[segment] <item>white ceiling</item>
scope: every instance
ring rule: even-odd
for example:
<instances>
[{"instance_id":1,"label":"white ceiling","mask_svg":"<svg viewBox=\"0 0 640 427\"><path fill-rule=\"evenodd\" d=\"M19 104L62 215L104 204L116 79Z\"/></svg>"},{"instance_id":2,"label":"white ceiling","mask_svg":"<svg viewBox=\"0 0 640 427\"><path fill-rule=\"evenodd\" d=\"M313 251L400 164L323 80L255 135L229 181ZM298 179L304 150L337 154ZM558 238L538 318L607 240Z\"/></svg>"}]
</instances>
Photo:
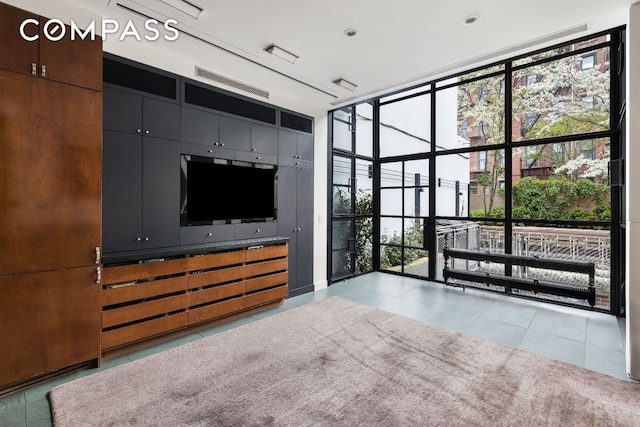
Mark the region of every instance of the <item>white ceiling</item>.
<instances>
[{"instance_id":1,"label":"white ceiling","mask_svg":"<svg viewBox=\"0 0 640 427\"><path fill-rule=\"evenodd\" d=\"M200 39L184 34L175 42L119 40L117 36L108 36L104 50L194 78L195 65L271 93L267 102L310 110L326 110L387 92L394 88L408 86L520 53L626 24L629 6L638 0L394 0L232 0L188 0L204 10L196 20L156 0L2 0L49 17L76 18L86 9L100 17L113 18L123 23L132 18L143 31L143 18L119 7L118 3L163 21L171 17L180 23L176 26ZM272 56L263 50L272 42L300 58L293 64ZM354 93L331 82L341 77L357 85ZM474 25L464 25L463 20L470 15L479 15L479 20ZM350 38L343 33L347 29L357 29L358 35ZM587 23L588 29L559 36ZM217 84L221 87L250 96L243 91Z\"/></svg>"}]
</instances>

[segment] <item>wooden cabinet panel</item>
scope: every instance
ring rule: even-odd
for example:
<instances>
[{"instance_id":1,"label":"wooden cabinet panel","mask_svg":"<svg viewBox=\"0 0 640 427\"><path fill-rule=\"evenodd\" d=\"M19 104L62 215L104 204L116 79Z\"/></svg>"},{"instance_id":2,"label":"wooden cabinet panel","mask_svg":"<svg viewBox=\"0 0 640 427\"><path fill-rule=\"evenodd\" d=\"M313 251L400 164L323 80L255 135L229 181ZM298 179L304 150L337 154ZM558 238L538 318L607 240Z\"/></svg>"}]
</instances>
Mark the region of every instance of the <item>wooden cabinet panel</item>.
<instances>
[{"instance_id":1,"label":"wooden cabinet panel","mask_svg":"<svg viewBox=\"0 0 640 427\"><path fill-rule=\"evenodd\" d=\"M246 301L246 307L248 308L260 305L279 300L286 297L288 292L287 286L280 287L264 291L249 294L245 297Z\"/></svg>"},{"instance_id":2,"label":"wooden cabinet panel","mask_svg":"<svg viewBox=\"0 0 640 427\"><path fill-rule=\"evenodd\" d=\"M189 307L195 306L243 294L245 291L244 281L218 286L201 290L196 290L189 293Z\"/></svg>"},{"instance_id":3,"label":"wooden cabinet panel","mask_svg":"<svg viewBox=\"0 0 640 427\"><path fill-rule=\"evenodd\" d=\"M131 282L125 284L113 286L103 290L101 304L106 307L112 305L133 301L146 299L148 298L187 290L188 282L187 276L179 276L170 278L139 283Z\"/></svg>"},{"instance_id":4,"label":"wooden cabinet panel","mask_svg":"<svg viewBox=\"0 0 640 427\"><path fill-rule=\"evenodd\" d=\"M272 287L279 285L287 285L288 275L285 271L284 273L280 273L269 275L247 280L245 283L246 292L251 292Z\"/></svg>"},{"instance_id":5,"label":"wooden cabinet panel","mask_svg":"<svg viewBox=\"0 0 640 427\"><path fill-rule=\"evenodd\" d=\"M287 249L287 245L275 245L266 247L251 249L247 249L245 257L246 261L249 262L282 257L286 257L288 252Z\"/></svg>"},{"instance_id":6,"label":"wooden cabinet panel","mask_svg":"<svg viewBox=\"0 0 640 427\"><path fill-rule=\"evenodd\" d=\"M96 284L96 266L71 269L7 276L0 277L0 364L0 386L22 381L70 366L100 358L100 285Z\"/></svg>"},{"instance_id":7,"label":"wooden cabinet panel","mask_svg":"<svg viewBox=\"0 0 640 427\"><path fill-rule=\"evenodd\" d=\"M189 285L190 289L207 286L230 281L241 279L245 276L245 266L241 266L226 268L195 274L189 275Z\"/></svg>"},{"instance_id":8,"label":"wooden cabinet panel","mask_svg":"<svg viewBox=\"0 0 640 427\"><path fill-rule=\"evenodd\" d=\"M14 7L0 3L0 68L25 74L32 74L32 63L37 69L38 63L38 41L31 42L24 40L19 33L19 29L22 22L27 19L35 19L39 21L40 17ZM28 35L34 35L38 33L39 26L32 25L28 27L30 31L26 31Z\"/></svg>"},{"instance_id":9,"label":"wooden cabinet panel","mask_svg":"<svg viewBox=\"0 0 640 427\"><path fill-rule=\"evenodd\" d=\"M208 305L195 309L189 310L188 315L189 316L188 323L193 324L212 319L225 316L244 310L246 306L245 301L245 297L240 297Z\"/></svg>"},{"instance_id":10,"label":"wooden cabinet panel","mask_svg":"<svg viewBox=\"0 0 640 427\"><path fill-rule=\"evenodd\" d=\"M102 276L102 280L104 284L110 284L121 283L131 281L138 279L143 279L182 273L187 270L187 258L180 258L178 259L125 265L104 268Z\"/></svg>"},{"instance_id":11,"label":"wooden cabinet panel","mask_svg":"<svg viewBox=\"0 0 640 427\"><path fill-rule=\"evenodd\" d=\"M90 36L84 39L70 40L70 27L67 26L66 36L59 41L55 42L51 41L42 33L45 26L41 26L41 35L39 41L39 48L40 58L38 70L39 75L47 79L78 86L98 91L102 90L102 44L102 39L97 34L92 41ZM46 72L43 72L42 66L46 68Z\"/></svg>"},{"instance_id":12,"label":"wooden cabinet panel","mask_svg":"<svg viewBox=\"0 0 640 427\"><path fill-rule=\"evenodd\" d=\"M103 311L102 314L102 327L107 328L118 325L125 324L152 317L182 310L186 307L188 299L187 294L182 294L153 300Z\"/></svg>"},{"instance_id":13,"label":"wooden cabinet panel","mask_svg":"<svg viewBox=\"0 0 640 427\"><path fill-rule=\"evenodd\" d=\"M0 132L2 139L0 146L0 248L0 275L13 274L92 265L96 260L95 249L101 243L101 150L102 97L100 93L11 72L0 70L0 91L3 95L0 104Z\"/></svg>"},{"instance_id":14,"label":"wooden cabinet panel","mask_svg":"<svg viewBox=\"0 0 640 427\"><path fill-rule=\"evenodd\" d=\"M240 250L236 251L232 251L190 257L188 261L188 267L190 271L194 271L238 264L242 264L245 260L245 250Z\"/></svg>"},{"instance_id":15,"label":"wooden cabinet panel","mask_svg":"<svg viewBox=\"0 0 640 427\"><path fill-rule=\"evenodd\" d=\"M121 328L110 330L102 333L101 337L102 349L106 350L165 333L171 331L186 327L189 316L186 311L135 324Z\"/></svg>"},{"instance_id":16,"label":"wooden cabinet panel","mask_svg":"<svg viewBox=\"0 0 640 427\"><path fill-rule=\"evenodd\" d=\"M264 274L281 271L287 271L288 263L287 259L282 259L280 260L276 260L256 263L247 265L245 268L246 273L246 277L252 277Z\"/></svg>"}]
</instances>

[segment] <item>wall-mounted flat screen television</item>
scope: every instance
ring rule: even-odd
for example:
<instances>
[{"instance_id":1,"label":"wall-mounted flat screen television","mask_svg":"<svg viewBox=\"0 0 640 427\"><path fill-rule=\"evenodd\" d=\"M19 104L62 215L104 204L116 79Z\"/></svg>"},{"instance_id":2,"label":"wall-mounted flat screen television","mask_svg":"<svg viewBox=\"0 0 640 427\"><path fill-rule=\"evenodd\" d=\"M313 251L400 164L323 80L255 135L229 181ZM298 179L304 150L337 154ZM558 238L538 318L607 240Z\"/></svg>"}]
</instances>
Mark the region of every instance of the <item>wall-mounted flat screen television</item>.
<instances>
[{"instance_id":1,"label":"wall-mounted flat screen television","mask_svg":"<svg viewBox=\"0 0 640 427\"><path fill-rule=\"evenodd\" d=\"M277 166L189 155L181 155L181 226L231 223L236 222L256 222L275 221L277 214Z\"/></svg>"}]
</instances>

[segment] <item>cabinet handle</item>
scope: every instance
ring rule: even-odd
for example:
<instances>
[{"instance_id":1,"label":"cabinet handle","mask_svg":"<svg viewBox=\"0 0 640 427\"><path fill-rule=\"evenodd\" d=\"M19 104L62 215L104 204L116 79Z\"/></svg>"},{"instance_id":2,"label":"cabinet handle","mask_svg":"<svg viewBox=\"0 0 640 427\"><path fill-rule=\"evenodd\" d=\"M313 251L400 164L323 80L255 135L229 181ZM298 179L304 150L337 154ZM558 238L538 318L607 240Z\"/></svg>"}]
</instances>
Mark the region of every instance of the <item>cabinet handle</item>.
<instances>
[{"instance_id":1,"label":"cabinet handle","mask_svg":"<svg viewBox=\"0 0 640 427\"><path fill-rule=\"evenodd\" d=\"M251 148L251 152L255 152L257 150L255 148Z\"/></svg>"},{"instance_id":2,"label":"cabinet handle","mask_svg":"<svg viewBox=\"0 0 640 427\"><path fill-rule=\"evenodd\" d=\"M258 229L257 228L256 233L260 233L260 231L262 230Z\"/></svg>"},{"instance_id":3,"label":"cabinet handle","mask_svg":"<svg viewBox=\"0 0 640 427\"><path fill-rule=\"evenodd\" d=\"M145 130L145 134L148 134L146 135L150 134L150 131L149 130Z\"/></svg>"},{"instance_id":4,"label":"cabinet handle","mask_svg":"<svg viewBox=\"0 0 640 427\"><path fill-rule=\"evenodd\" d=\"M143 238L140 237L136 238L137 243L138 242L141 242L143 240L141 239Z\"/></svg>"},{"instance_id":5,"label":"cabinet handle","mask_svg":"<svg viewBox=\"0 0 640 427\"><path fill-rule=\"evenodd\" d=\"M213 153L213 150L209 149L208 152L209 153Z\"/></svg>"},{"instance_id":6,"label":"cabinet handle","mask_svg":"<svg viewBox=\"0 0 640 427\"><path fill-rule=\"evenodd\" d=\"M46 67L45 65L41 65L41 77L46 77Z\"/></svg>"},{"instance_id":7,"label":"cabinet handle","mask_svg":"<svg viewBox=\"0 0 640 427\"><path fill-rule=\"evenodd\" d=\"M33 75L37 75L37 65L36 63L32 63L31 66L31 74Z\"/></svg>"},{"instance_id":8,"label":"cabinet handle","mask_svg":"<svg viewBox=\"0 0 640 427\"><path fill-rule=\"evenodd\" d=\"M137 134L138 133L141 133L142 132L141 129L136 129Z\"/></svg>"},{"instance_id":9,"label":"cabinet handle","mask_svg":"<svg viewBox=\"0 0 640 427\"><path fill-rule=\"evenodd\" d=\"M297 166L301 163L298 162L296 162L295 165Z\"/></svg>"},{"instance_id":10,"label":"cabinet handle","mask_svg":"<svg viewBox=\"0 0 640 427\"><path fill-rule=\"evenodd\" d=\"M259 160L262 158L259 156L257 156L256 159Z\"/></svg>"},{"instance_id":11,"label":"cabinet handle","mask_svg":"<svg viewBox=\"0 0 640 427\"><path fill-rule=\"evenodd\" d=\"M146 237L145 236L144 241L149 241L149 239L150 238Z\"/></svg>"},{"instance_id":12,"label":"cabinet handle","mask_svg":"<svg viewBox=\"0 0 640 427\"><path fill-rule=\"evenodd\" d=\"M99 284L101 283L101 269L100 267L96 267L96 271L97 275L96 279L96 283Z\"/></svg>"},{"instance_id":13,"label":"cabinet handle","mask_svg":"<svg viewBox=\"0 0 640 427\"><path fill-rule=\"evenodd\" d=\"M226 145L223 143L218 144L221 146L222 146Z\"/></svg>"},{"instance_id":14,"label":"cabinet handle","mask_svg":"<svg viewBox=\"0 0 640 427\"><path fill-rule=\"evenodd\" d=\"M207 235L207 237L211 237L212 235L212 234L210 231Z\"/></svg>"},{"instance_id":15,"label":"cabinet handle","mask_svg":"<svg viewBox=\"0 0 640 427\"><path fill-rule=\"evenodd\" d=\"M97 246L95 248L96 255L95 262L96 264L100 264L101 253L100 248L101 247Z\"/></svg>"}]
</instances>

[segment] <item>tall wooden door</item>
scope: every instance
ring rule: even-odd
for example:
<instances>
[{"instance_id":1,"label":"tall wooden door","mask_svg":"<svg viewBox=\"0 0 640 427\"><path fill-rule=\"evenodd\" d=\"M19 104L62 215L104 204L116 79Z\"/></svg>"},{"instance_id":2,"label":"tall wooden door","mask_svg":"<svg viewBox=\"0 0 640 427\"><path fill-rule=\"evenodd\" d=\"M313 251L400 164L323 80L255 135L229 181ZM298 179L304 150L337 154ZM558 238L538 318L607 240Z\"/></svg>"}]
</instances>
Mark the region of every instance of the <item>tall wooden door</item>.
<instances>
[{"instance_id":1,"label":"tall wooden door","mask_svg":"<svg viewBox=\"0 0 640 427\"><path fill-rule=\"evenodd\" d=\"M100 299L101 285L96 283L96 267L83 267L71 269L6 276L0 276L0 336L2 340L0 347L0 388L44 374L99 358L100 354Z\"/></svg>"},{"instance_id":2,"label":"tall wooden door","mask_svg":"<svg viewBox=\"0 0 640 427\"><path fill-rule=\"evenodd\" d=\"M0 200L0 276L4 275L94 265L96 258L96 248L101 244L101 132L102 100L101 93L26 75L0 70Z\"/></svg>"}]
</instances>

